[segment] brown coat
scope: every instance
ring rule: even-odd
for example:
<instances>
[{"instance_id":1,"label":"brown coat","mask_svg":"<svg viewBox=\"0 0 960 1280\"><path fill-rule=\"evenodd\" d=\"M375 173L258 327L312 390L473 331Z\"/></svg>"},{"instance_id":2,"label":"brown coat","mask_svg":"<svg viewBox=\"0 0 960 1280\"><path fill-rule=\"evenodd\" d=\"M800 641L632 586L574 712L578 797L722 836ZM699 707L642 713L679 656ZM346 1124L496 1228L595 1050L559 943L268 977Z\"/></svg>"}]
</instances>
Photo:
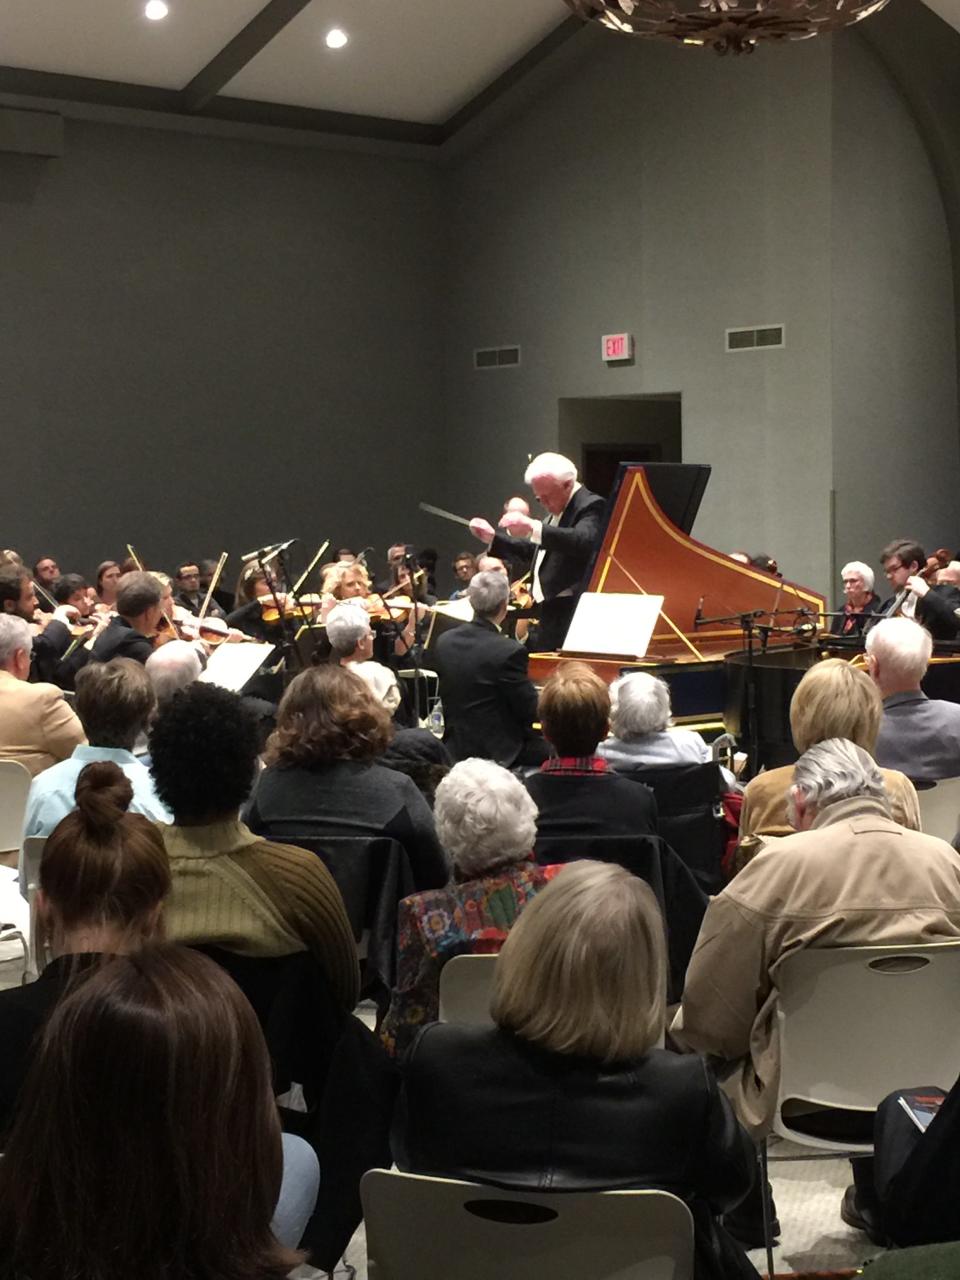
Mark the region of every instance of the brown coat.
<instances>
[{"instance_id":1,"label":"brown coat","mask_svg":"<svg viewBox=\"0 0 960 1280\"><path fill-rule=\"evenodd\" d=\"M9 672L0 671L0 759L19 761L34 775L71 755L75 747L87 741L79 718L65 700L63 691L53 685L41 683L32 684L19 680Z\"/></svg>"},{"instance_id":2,"label":"brown coat","mask_svg":"<svg viewBox=\"0 0 960 1280\"><path fill-rule=\"evenodd\" d=\"M709 904L687 973L681 1008L673 1029L688 1047L738 1065L726 1088L742 1121L757 1137L768 1131L775 1103L779 1068L779 1048L776 1030L777 966L784 955L799 948L914 943L960 937L960 858L945 841L900 827L885 814L881 803L861 796L827 806L810 830L786 836L762 852Z\"/></svg>"}]
</instances>

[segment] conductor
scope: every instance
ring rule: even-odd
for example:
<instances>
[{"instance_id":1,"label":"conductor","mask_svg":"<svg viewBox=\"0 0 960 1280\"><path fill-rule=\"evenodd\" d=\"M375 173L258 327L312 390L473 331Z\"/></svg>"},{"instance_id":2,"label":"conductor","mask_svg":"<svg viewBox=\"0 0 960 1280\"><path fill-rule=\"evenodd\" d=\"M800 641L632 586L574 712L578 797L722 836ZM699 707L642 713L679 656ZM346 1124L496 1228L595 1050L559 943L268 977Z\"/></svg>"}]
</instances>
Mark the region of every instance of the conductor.
<instances>
[{"instance_id":1,"label":"conductor","mask_svg":"<svg viewBox=\"0 0 960 1280\"><path fill-rule=\"evenodd\" d=\"M496 555L509 557L532 565L531 593L539 608L539 629L535 636L535 645L544 652L558 649L564 640L593 557L602 535L604 499L580 485L576 466L566 457L550 452L536 456L526 469L524 479L547 514L543 520L535 519L510 503L500 519L500 533L484 518L476 517L470 521L470 531Z\"/></svg>"}]
</instances>

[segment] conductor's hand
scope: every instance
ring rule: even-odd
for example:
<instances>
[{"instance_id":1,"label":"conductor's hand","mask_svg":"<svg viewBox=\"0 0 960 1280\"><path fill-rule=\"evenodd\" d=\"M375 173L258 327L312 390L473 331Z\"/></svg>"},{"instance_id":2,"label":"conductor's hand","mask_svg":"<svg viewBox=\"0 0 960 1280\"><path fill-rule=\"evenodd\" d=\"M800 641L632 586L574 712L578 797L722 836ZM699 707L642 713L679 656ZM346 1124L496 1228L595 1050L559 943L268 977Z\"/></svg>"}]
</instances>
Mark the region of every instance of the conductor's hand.
<instances>
[{"instance_id":1,"label":"conductor's hand","mask_svg":"<svg viewBox=\"0 0 960 1280\"><path fill-rule=\"evenodd\" d=\"M508 510L502 515L499 524L514 536L523 537L529 537L534 527L534 521L527 515L517 510Z\"/></svg>"},{"instance_id":2,"label":"conductor's hand","mask_svg":"<svg viewBox=\"0 0 960 1280\"><path fill-rule=\"evenodd\" d=\"M492 542L495 536L495 531L492 525L485 519L481 517L476 517L470 520L469 528L472 534L483 543L489 546Z\"/></svg>"}]
</instances>

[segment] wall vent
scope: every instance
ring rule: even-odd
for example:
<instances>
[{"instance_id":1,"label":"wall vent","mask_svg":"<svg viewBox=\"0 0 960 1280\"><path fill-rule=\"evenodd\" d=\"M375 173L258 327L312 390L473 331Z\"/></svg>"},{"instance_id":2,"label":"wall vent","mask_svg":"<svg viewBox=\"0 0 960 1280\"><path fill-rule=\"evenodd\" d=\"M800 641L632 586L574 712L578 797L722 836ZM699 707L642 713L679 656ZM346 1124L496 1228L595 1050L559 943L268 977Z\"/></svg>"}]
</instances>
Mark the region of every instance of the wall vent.
<instances>
[{"instance_id":1,"label":"wall vent","mask_svg":"<svg viewBox=\"0 0 960 1280\"><path fill-rule=\"evenodd\" d=\"M783 325L775 325L750 328L734 328L725 330L726 352L776 348L783 348L785 344L785 330Z\"/></svg>"},{"instance_id":2,"label":"wall vent","mask_svg":"<svg viewBox=\"0 0 960 1280\"><path fill-rule=\"evenodd\" d=\"M499 348L478 349L474 351L474 369L490 369L520 366L521 360L521 354L519 346L507 346Z\"/></svg>"}]
</instances>

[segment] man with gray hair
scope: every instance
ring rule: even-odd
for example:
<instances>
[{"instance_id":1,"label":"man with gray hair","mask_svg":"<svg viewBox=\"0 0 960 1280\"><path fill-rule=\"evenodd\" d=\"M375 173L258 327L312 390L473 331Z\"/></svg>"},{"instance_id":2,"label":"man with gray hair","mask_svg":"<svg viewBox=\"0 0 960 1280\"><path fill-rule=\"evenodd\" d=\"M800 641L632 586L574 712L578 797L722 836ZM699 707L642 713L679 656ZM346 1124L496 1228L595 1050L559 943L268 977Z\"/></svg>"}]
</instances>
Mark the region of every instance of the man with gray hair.
<instances>
[{"instance_id":1,"label":"man with gray hair","mask_svg":"<svg viewBox=\"0 0 960 1280\"><path fill-rule=\"evenodd\" d=\"M331 645L334 660L364 680L375 696L392 715L402 701L396 677L391 669L373 659L374 637L368 613L362 603L356 600L348 600L334 606L326 620L327 637Z\"/></svg>"},{"instance_id":2,"label":"man with gray hair","mask_svg":"<svg viewBox=\"0 0 960 1280\"><path fill-rule=\"evenodd\" d=\"M145 666L158 705L196 680L203 670L203 664L194 644L184 640L172 640L155 650L147 660Z\"/></svg>"},{"instance_id":3,"label":"man with gray hair","mask_svg":"<svg viewBox=\"0 0 960 1280\"><path fill-rule=\"evenodd\" d=\"M444 712L445 743L456 761L472 757L490 759L509 768L518 763L534 764L545 758L548 750L532 728L537 712L537 693L527 674L527 650L501 632L508 608L509 582L504 574L494 571L475 574L466 592L474 613L473 620L441 634L433 649L433 663L439 677L439 689Z\"/></svg>"},{"instance_id":4,"label":"man with gray hair","mask_svg":"<svg viewBox=\"0 0 960 1280\"><path fill-rule=\"evenodd\" d=\"M19 761L34 775L71 755L75 748L87 741L79 719L66 702L62 690L49 683L28 683L31 663L32 639L28 622L10 613L0 613L0 759Z\"/></svg>"},{"instance_id":5,"label":"man with gray hair","mask_svg":"<svg viewBox=\"0 0 960 1280\"><path fill-rule=\"evenodd\" d=\"M929 699L920 687L932 654L932 640L928 631L918 623L902 616L881 620L866 635L868 672L879 688L883 701L883 714L875 750L876 761L884 768L899 770L914 782L928 782L960 776L960 705L942 700Z\"/></svg>"},{"instance_id":6,"label":"man with gray hair","mask_svg":"<svg viewBox=\"0 0 960 1280\"><path fill-rule=\"evenodd\" d=\"M790 795L791 820L797 831L765 847L709 904L686 976L681 1009L673 1027L684 1045L729 1063L733 1073L725 1086L743 1123L759 1138L769 1132L776 1098L779 1063L776 1027L777 969L783 956L800 948L907 944L960 937L960 858L944 840L900 827L891 818L880 771L870 755L847 739L832 738L811 747L796 763Z\"/></svg>"},{"instance_id":7,"label":"man with gray hair","mask_svg":"<svg viewBox=\"0 0 960 1280\"><path fill-rule=\"evenodd\" d=\"M563 642L602 532L604 499L580 485L576 465L563 455L548 452L536 456L527 467L524 479L548 515L540 521L509 505L499 520L500 534L481 516L470 521L471 532L496 555L512 558L531 566L531 592L539 607L539 631L534 641L540 649L557 650Z\"/></svg>"}]
</instances>

